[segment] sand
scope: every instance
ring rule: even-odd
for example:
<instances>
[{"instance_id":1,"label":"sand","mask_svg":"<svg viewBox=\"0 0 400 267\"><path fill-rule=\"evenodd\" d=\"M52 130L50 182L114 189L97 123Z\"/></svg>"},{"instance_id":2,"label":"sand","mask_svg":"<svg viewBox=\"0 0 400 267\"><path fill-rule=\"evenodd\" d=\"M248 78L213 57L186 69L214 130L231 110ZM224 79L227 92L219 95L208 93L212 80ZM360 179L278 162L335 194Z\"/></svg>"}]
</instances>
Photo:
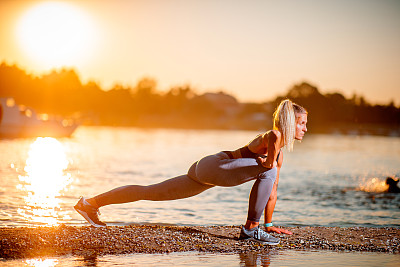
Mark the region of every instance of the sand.
<instances>
[{"instance_id":1,"label":"sand","mask_svg":"<svg viewBox=\"0 0 400 267\"><path fill-rule=\"evenodd\" d=\"M29 258L44 256L59 256L63 255L86 256L116 255L130 253L164 253L193 251L219 253L240 253L254 251L261 252L265 251L290 249L305 250L361 251L391 253L400 254L400 228L375 228L353 227L349 228L329 227L284 227L294 233L293 235L274 235L281 238L280 244L275 246L266 245L251 241L238 241L240 226L181 226L159 225L142 225L114 226L103 228L67 226L63 224L59 226L27 228L29 227L0 228L0 258L8 259Z\"/></svg>"}]
</instances>

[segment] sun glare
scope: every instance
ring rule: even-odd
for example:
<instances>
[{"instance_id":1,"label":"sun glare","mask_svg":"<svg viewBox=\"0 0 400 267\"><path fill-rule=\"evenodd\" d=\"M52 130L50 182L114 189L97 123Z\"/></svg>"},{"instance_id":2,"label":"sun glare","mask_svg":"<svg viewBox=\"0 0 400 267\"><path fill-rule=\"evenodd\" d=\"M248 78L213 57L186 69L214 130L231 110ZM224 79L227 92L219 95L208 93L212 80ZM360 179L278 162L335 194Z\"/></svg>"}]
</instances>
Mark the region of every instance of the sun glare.
<instances>
[{"instance_id":1,"label":"sun glare","mask_svg":"<svg viewBox=\"0 0 400 267\"><path fill-rule=\"evenodd\" d=\"M73 5L63 2L43 2L30 9L23 15L18 24L16 30L16 34L19 45L26 54L45 68L50 68L76 65L87 59L95 46L97 37L96 30L89 16Z\"/></svg>"},{"instance_id":2,"label":"sun glare","mask_svg":"<svg viewBox=\"0 0 400 267\"><path fill-rule=\"evenodd\" d=\"M360 182L359 187L358 189L361 191L368 192L380 193L385 192L388 188L388 186L385 181L383 181L378 178L371 178L373 179L363 180L364 181Z\"/></svg>"},{"instance_id":3,"label":"sun glare","mask_svg":"<svg viewBox=\"0 0 400 267\"><path fill-rule=\"evenodd\" d=\"M42 267L52 267L57 265L58 264L58 260L56 259L28 259L24 262L26 262L27 266Z\"/></svg>"},{"instance_id":4,"label":"sun glare","mask_svg":"<svg viewBox=\"0 0 400 267\"><path fill-rule=\"evenodd\" d=\"M71 179L70 175L64 173L69 164L63 147L61 143L55 139L46 137L47 138L39 138L31 145L25 167L26 176L19 176L21 183L18 188L27 192L25 199L27 206L18 212L30 221L53 225L57 223L57 218L63 216L59 206L59 197L62 191L71 183Z\"/></svg>"}]
</instances>

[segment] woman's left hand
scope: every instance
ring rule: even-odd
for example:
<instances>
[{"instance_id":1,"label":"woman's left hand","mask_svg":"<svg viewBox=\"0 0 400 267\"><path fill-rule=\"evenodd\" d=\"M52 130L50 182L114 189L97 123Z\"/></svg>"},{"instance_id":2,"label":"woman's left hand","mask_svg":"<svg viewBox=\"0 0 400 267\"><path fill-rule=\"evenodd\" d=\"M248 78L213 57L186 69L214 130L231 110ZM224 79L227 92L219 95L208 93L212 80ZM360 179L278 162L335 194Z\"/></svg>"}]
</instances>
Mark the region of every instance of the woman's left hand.
<instances>
[{"instance_id":1,"label":"woman's left hand","mask_svg":"<svg viewBox=\"0 0 400 267\"><path fill-rule=\"evenodd\" d=\"M273 227L266 227L266 231L269 232L274 232L280 234L282 234L280 233L285 234L292 235L293 233L287 230L281 228L275 227L271 226Z\"/></svg>"}]
</instances>

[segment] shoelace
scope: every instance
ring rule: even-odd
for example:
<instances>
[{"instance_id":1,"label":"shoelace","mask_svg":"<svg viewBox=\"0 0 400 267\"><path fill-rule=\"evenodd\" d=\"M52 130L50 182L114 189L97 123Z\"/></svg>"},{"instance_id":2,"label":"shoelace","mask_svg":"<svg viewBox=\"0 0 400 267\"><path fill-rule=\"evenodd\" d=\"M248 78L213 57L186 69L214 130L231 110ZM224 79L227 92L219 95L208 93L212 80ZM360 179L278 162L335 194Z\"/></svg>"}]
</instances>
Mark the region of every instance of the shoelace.
<instances>
[{"instance_id":1,"label":"shoelace","mask_svg":"<svg viewBox=\"0 0 400 267\"><path fill-rule=\"evenodd\" d=\"M258 227L257 232L258 238L264 237L265 238L270 238L270 235L261 229L259 228Z\"/></svg>"}]
</instances>

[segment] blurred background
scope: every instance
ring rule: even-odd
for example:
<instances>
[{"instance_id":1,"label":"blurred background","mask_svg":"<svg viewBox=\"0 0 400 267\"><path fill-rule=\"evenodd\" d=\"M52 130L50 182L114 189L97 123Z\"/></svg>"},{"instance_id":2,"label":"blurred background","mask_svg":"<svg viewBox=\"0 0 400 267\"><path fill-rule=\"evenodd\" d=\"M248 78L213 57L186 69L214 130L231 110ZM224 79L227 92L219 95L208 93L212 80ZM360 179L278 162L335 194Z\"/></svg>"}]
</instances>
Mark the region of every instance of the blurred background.
<instances>
[{"instance_id":1,"label":"blurred background","mask_svg":"<svg viewBox=\"0 0 400 267\"><path fill-rule=\"evenodd\" d=\"M352 1L250 1L146 1L14 1L6 0L0 2L0 61L0 97L13 97L17 104L33 108L38 114L57 115L75 119L85 125L194 128L245 129L262 129L270 127L270 117L278 101L287 96L310 110L309 129L313 132L336 132L399 135L400 74L400 2L387 0L381 1L360 0Z\"/></svg>"}]
</instances>

